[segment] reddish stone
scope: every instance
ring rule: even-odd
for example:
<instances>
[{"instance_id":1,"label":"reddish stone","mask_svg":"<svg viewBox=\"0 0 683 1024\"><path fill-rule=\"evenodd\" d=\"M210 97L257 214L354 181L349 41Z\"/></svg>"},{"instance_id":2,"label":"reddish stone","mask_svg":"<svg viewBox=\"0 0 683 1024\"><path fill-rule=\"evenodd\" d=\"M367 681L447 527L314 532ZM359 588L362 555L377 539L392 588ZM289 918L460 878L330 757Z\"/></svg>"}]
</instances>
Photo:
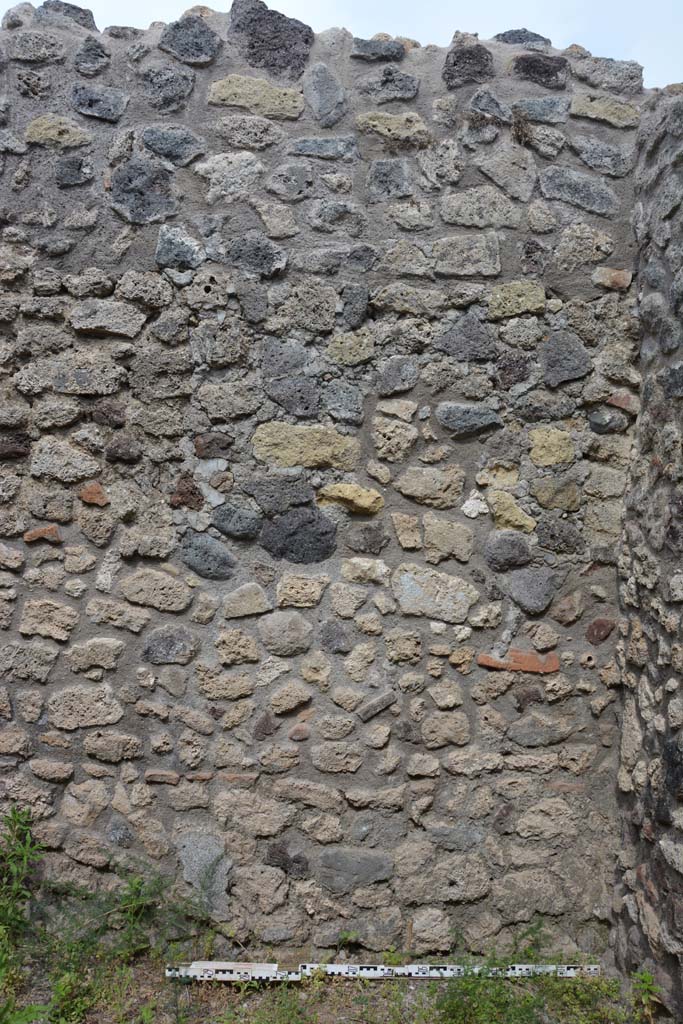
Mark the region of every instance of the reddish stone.
<instances>
[{"instance_id":1,"label":"reddish stone","mask_svg":"<svg viewBox=\"0 0 683 1024\"><path fill-rule=\"evenodd\" d=\"M301 742L309 739L311 730L307 724L302 722L303 723L298 723L291 728L288 734L289 739L296 742Z\"/></svg>"},{"instance_id":2,"label":"reddish stone","mask_svg":"<svg viewBox=\"0 0 683 1024\"><path fill-rule=\"evenodd\" d=\"M217 777L221 780L230 783L234 785L247 787L256 782L259 776L259 773L247 773L225 772L218 772Z\"/></svg>"},{"instance_id":3,"label":"reddish stone","mask_svg":"<svg viewBox=\"0 0 683 1024\"><path fill-rule=\"evenodd\" d=\"M592 645L597 646L606 640L615 628L616 622L613 620L605 618L597 618L588 625L585 636Z\"/></svg>"},{"instance_id":4,"label":"reddish stone","mask_svg":"<svg viewBox=\"0 0 683 1024\"><path fill-rule=\"evenodd\" d=\"M46 526L34 528L24 533L23 539L26 544L43 541L52 544L62 544L62 538L56 525L51 524Z\"/></svg>"},{"instance_id":5,"label":"reddish stone","mask_svg":"<svg viewBox=\"0 0 683 1024\"><path fill-rule=\"evenodd\" d=\"M194 443L196 455L200 458L206 459L217 458L228 458L232 444L234 443L234 437L226 433L211 432L195 436Z\"/></svg>"},{"instance_id":6,"label":"reddish stone","mask_svg":"<svg viewBox=\"0 0 683 1024\"><path fill-rule=\"evenodd\" d=\"M487 654L480 654L477 659L477 663L482 667L497 670L516 671L530 673L549 674L560 670L560 662L558 656L554 651L543 657L535 653L511 648L503 660Z\"/></svg>"},{"instance_id":7,"label":"reddish stone","mask_svg":"<svg viewBox=\"0 0 683 1024\"><path fill-rule=\"evenodd\" d=\"M214 772L208 771L198 771L194 772L189 772L184 774L185 780L192 782L206 782L211 781L214 777Z\"/></svg>"},{"instance_id":8,"label":"reddish stone","mask_svg":"<svg viewBox=\"0 0 683 1024\"><path fill-rule=\"evenodd\" d=\"M79 499L84 503L104 507L111 503L109 498L99 482L94 481L84 485L78 493Z\"/></svg>"},{"instance_id":9,"label":"reddish stone","mask_svg":"<svg viewBox=\"0 0 683 1024\"><path fill-rule=\"evenodd\" d=\"M606 404L619 408L633 415L637 415L640 410L640 402L637 396L627 390L620 390L615 392L606 399Z\"/></svg>"},{"instance_id":10,"label":"reddish stone","mask_svg":"<svg viewBox=\"0 0 683 1024\"><path fill-rule=\"evenodd\" d=\"M204 504L204 498L201 491L190 474L185 473L180 475L176 482L175 489L170 496L169 501L171 507L176 508L184 507L194 510L201 510Z\"/></svg>"}]
</instances>

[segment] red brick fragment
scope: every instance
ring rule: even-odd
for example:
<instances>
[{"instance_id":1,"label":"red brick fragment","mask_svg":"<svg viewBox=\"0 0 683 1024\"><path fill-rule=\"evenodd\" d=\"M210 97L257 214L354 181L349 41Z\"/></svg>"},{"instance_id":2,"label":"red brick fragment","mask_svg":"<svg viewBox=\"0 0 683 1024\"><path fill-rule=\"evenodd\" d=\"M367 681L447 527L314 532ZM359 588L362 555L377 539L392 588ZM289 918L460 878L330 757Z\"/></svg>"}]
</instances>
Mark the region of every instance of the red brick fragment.
<instances>
[{"instance_id":1,"label":"red brick fragment","mask_svg":"<svg viewBox=\"0 0 683 1024\"><path fill-rule=\"evenodd\" d=\"M511 648L503 660L488 654L480 654L477 659L477 663L482 667L497 670L516 671L530 673L546 674L557 672L560 668L559 657L555 652L551 652L544 657L532 652Z\"/></svg>"},{"instance_id":2,"label":"red brick fragment","mask_svg":"<svg viewBox=\"0 0 683 1024\"><path fill-rule=\"evenodd\" d=\"M111 503L109 498L99 482L94 481L84 485L78 493L79 499L84 503L104 507Z\"/></svg>"},{"instance_id":3,"label":"red brick fragment","mask_svg":"<svg viewBox=\"0 0 683 1024\"><path fill-rule=\"evenodd\" d=\"M52 544L62 544L62 538L57 526L51 523L50 525L34 528L24 533L23 538L24 542L28 544L42 541Z\"/></svg>"},{"instance_id":4,"label":"red brick fragment","mask_svg":"<svg viewBox=\"0 0 683 1024\"><path fill-rule=\"evenodd\" d=\"M633 415L637 415L640 410L640 401L638 397L628 390L622 389L615 392L606 399L606 404L619 408Z\"/></svg>"}]
</instances>

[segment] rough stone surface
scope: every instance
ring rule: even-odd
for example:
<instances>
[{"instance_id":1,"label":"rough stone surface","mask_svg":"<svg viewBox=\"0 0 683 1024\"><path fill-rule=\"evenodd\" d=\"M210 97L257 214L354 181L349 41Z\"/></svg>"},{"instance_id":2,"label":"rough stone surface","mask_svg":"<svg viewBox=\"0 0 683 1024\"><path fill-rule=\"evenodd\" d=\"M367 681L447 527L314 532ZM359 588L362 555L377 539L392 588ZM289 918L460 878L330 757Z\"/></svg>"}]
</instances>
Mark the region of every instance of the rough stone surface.
<instances>
[{"instance_id":1,"label":"rough stone surface","mask_svg":"<svg viewBox=\"0 0 683 1024\"><path fill-rule=\"evenodd\" d=\"M123 861L165 876L181 898L201 899L219 934L239 937L246 958L322 956L352 932L361 950L448 954L455 932L470 956L518 941L529 922L543 917L557 949L605 955L605 970L651 969L675 1020L681 1016L680 802L683 796L681 604L681 253L683 104L678 90L642 91L640 68L516 28L488 42L457 28L450 47L424 46L388 34L360 40L337 28L320 34L255 0L237 0L229 13L195 7L168 25L98 32L88 12L50 0L10 10L0 30L0 159L3 190L0 241L0 733L2 814L14 802L30 807L50 846L43 863L54 882L110 888Z\"/></svg>"}]
</instances>

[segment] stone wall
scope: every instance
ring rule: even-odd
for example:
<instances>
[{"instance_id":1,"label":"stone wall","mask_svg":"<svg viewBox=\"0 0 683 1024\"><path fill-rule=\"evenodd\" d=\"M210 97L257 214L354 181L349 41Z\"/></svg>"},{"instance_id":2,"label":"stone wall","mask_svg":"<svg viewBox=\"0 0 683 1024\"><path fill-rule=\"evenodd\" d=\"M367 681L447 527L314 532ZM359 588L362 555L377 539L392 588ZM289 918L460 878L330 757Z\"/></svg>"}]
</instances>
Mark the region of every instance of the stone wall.
<instances>
[{"instance_id":1,"label":"stone wall","mask_svg":"<svg viewBox=\"0 0 683 1024\"><path fill-rule=\"evenodd\" d=\"M680 174L683 151L683 88L671 87L648 102L638 138L637 199L633 221L639 249L639 312L642 332L641 355L644 383L631 472L625 502L624 540L619 564L621 597L626 623L619 650L624 686L623 728L618 782L624 803L624 845L619 861L623 873L617 948L620 963L629 968L644 961L654 964L673 1005L683 1006L682 972L683 954L683 732L681 610L683 591L681 514L683 510L681 406L683 395L683 367L679 350L683 337L681 306L683 302L683 248L681 244L683 185Z\"/></svg>"},{"instance_id":2,"label":"stone wall","mask_svg":"<svg viewBox=\"0 0 683 1024\"><path fill-rule=\"evenodd\" d=\"M578 45L558 54L544 38L520 29L485 43L458 32L449 50L386 37L362 41L337 28L319 35L253 0L236 0L229 16L198 8L172 25L97 31L89 12L51 0L10 10L0 32L2 201L0 207L0 459L0 627L0 798L31 806L50 877L92 886L116 885L115 871L149 864L191 889L244 945L331 949L345 932L369 950L490 950L542 914L556 948L596 952L609 962L620 829L617 790L621 665L616 560L633 426L639 405L633 272L634 138L644 97L638 64L594 58ZM645 789L637 722L661 741L663 720L650 686L629 680L620 787ZM646 471L636 468L630 530L646 530L638 487L658 503ZM663 245L674 208L666 182L656 195L655 235ZM654 332L668 337L666 299L649 299ZM674 433L651 430L663 464L676 457ZM676 372L665 378L664 416L681 387ZM642 617L629 646L641 656L650 625ZM642 545L645 575L656 567Z\"/></svg>"}]
</instances>

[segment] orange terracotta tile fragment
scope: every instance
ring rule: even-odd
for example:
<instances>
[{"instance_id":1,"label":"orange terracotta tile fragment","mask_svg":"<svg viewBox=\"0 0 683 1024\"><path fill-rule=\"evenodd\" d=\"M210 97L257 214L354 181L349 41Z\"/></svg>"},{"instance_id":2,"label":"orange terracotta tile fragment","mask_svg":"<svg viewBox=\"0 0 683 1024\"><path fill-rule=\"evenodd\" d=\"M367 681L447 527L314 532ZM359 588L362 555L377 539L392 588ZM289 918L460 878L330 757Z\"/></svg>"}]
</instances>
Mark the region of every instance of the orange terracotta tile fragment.
<instances>
[{"instance_id":1,"label":"orange terracotta tile fragment","mask_svg":"<svg viewBox=\"0 0 683 1024\"><path fill-rule=\"evenodd\" d=\"M25 532L23 538L25 543L33 543L42 541L53 544L62 544L62 538L57 526L51 523L50 525L34 528Z\"/></svg>"},{"instance_id":2,"label":"orange terracotta tile fragment","mask_svg":"<svg viewBox=\"0 0 683 1024\"><path fill-rule=\"evenodd\" d=\"M555 652L551 652L544 657L532 652L511 648L504 659L499 659L489 654L480 654L477 659L477 663L482 667L497 670L516 671L530 673L547 674L555 672L560 669L559 657Z\"/></svg>"},{"instance_id":3,"label":"orange terracotta tile fragment","mask_svg":"<svg viewBox=\"0 0 683 1024\"><path fill-rule=\"evenodd\" d=\"M78 493L79 499L84 503L103 507L109 504L110 500L106 493L99 482L94 481L84 485Z\"/></svg>"}]
</instances>

